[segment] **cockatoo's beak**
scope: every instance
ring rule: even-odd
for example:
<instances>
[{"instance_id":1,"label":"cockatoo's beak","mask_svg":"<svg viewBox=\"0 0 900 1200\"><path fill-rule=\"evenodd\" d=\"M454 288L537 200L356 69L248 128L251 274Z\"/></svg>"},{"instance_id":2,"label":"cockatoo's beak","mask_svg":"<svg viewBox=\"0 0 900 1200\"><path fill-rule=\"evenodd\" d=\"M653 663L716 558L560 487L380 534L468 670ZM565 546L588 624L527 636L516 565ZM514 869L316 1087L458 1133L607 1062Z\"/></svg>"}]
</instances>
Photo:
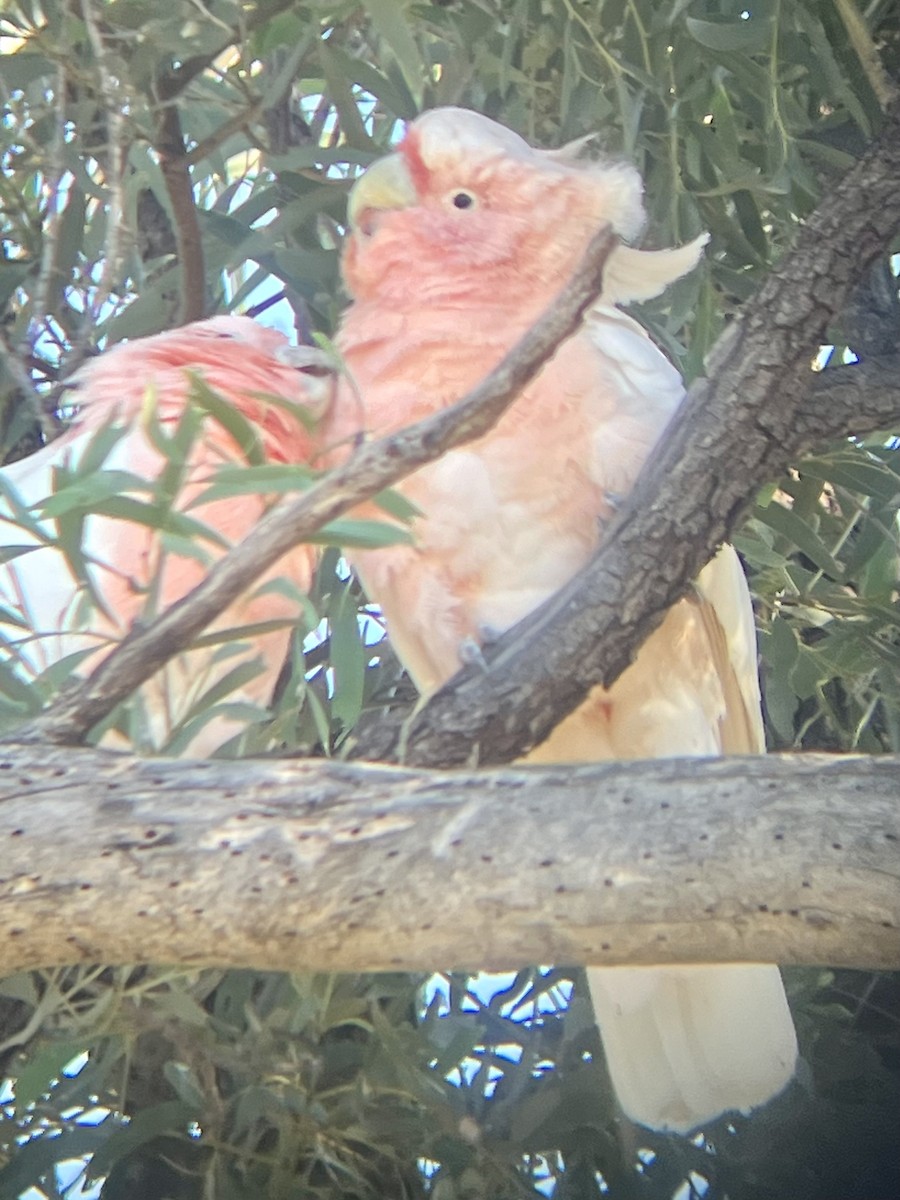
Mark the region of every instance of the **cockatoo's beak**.
<instances>
[{"instance_id":1,"label":"cockatoo's beak","mask_svg":"<svg viewBox=\"0 0 900 1200\"><path fill-rule=\"evenodd\" d=\"M348 216L351 227L367 236L374 232L379 213L408 207L415 202L417 195L413 181L401 155L392 154L373 163L354 185L350 193L348 205Z\"/></svg>"}]
</instances>

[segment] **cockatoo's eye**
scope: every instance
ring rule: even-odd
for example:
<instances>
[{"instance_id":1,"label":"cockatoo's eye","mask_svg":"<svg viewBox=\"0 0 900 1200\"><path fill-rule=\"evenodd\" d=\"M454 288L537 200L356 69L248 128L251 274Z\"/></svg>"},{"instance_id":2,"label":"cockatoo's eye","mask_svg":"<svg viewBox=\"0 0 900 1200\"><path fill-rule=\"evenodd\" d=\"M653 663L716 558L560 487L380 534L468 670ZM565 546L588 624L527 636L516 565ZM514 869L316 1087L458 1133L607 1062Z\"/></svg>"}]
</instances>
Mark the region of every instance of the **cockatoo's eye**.
<instances>
[{"instance_id":1,"label":"cockatoo's eye","mask_svg":"<svg viewBox=\"0 0 900 1200\"><path fill-rule=\"evenodd\" d=\"M450 203L456 208L462 210L473 208L477 206L477 201L475 196L471 191L461 189L450 193L448 198Z\"/></svg>"}]
</instances>

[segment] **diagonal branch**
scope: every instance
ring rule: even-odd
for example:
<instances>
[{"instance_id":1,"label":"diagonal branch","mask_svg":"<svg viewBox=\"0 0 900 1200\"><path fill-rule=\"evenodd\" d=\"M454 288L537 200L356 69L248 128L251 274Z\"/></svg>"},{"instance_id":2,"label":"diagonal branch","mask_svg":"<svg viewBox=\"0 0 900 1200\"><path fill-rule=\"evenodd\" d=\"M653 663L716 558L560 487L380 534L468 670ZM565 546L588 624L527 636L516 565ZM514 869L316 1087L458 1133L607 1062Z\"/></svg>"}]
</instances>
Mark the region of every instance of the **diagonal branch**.
<instances>
[{"instance_id":1,"label":"diagonal branch","mask_svg":"<svg viewBox=\"0 0 900 1200\"><path fill-rule=\"evenodd\" d=\"M617 240L608 227L595 236L578 271L550 308L486 379L453 407L383 440L362 446L346 464L330 472L298 499L280 504L258 523L251 537L220 560L195 590L172 607L148 628L133 630L85 682L63 693L16 737L74 744L166 662L186 648L203 629L285 553L360 502L371 497L453 447L485 434L565 338L571 335L601 290L603 267Z\"/></svg>"},{"instance_id":2,"label":"diagonal branch","mask_svg":"<svg viewBox=\"0 0 900 1200\"><path fill-rule=\"evenodd\" d=\"M696 381L610 530L597 559L576 579L495 646L486 670L469 667L435 695L413 722L386 739L375 734L360 742L358 755L433 766L507 762L535 745L599 683L611 684L737 523L748 501L762 481L776 478L803 452L834 437L882 428L898 415L896 406L884 406L890 365L873 362L849 370L879 377L882 386L871 395L872 409L854 388L852 409L815 403L811 361L831 322L837 319L852 289L878 255L885 253L900 226L900 106L893 107L880 136L800 230L794 246L711 351L707 377ZM835 399L850 373L824 385Z\"/></svg>"}]
</instances>

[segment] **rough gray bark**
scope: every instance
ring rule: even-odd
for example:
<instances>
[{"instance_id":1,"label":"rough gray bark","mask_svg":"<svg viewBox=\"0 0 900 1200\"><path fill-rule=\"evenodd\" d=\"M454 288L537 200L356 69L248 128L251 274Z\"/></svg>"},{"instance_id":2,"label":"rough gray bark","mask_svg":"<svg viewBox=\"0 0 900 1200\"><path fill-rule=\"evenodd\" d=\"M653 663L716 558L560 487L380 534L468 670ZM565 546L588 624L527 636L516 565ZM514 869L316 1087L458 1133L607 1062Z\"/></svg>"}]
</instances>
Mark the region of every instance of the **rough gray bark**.
<instances>
[{"instance_id":1,"label":"rough gray bark","mask_svg":"<svg viewBox=\"0 0 900 1200\"><path fill-rule=\"evenodd\" d=\"M752 961L900 968L900 757L779 756L442 773L317 761L151 761L101 752L22 745L0 751L0 940L5 970L82 961L210 964L273 969L369 970L515 967L543 961L578 963Z\"/></svg>"}]
</instances>

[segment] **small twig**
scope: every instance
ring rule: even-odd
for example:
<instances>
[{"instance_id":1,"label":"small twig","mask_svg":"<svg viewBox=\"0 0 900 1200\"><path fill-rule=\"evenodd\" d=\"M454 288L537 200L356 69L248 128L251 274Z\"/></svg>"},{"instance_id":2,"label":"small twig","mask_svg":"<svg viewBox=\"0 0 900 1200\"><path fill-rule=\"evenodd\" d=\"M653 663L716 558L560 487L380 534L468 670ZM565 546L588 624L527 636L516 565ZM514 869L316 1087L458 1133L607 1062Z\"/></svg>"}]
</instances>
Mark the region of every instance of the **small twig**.
<instances>
[{"instance_id":1,"label":"small twig","mask_svg":"<svg viewBox=\"0 0 900 1200\"><path fill-rule=\"evenodd\" d=\"M897 94L897 88L885 69L876 46L861 14L856 0L835 0L835 6L846 31L849 40L859 59L869 83L880 104L886 108Z\"/></svg>"},{"instance_id":2,"label":"small twig","mask_svg":"<svg viewBox=\"0 0 900 1200\"><path fill-rule=\"evenodd\" d=\"M60 63L57 68L55 89L53 101L55 130L49 156L44 167L46 199L44 213L40 271L33 293L33 307L34 319L39 320L45 316L49 301L53 278L56 273L56 256L61 222L58 210L60 183L65 170L63 159L65 144L65 99L67 76L65 64Z\"/></svg>"},{"instance_id":3,"label":"small twig","mask_svg":"<svg viewBox=\"0 0 900 1200\"><path fill-rule=\"evenodd\" d=\"M277 292L247 309L245 313L248 317L255 319L262 314L275 305L281 302L286 298L286 294L285 289ZM311 339L304 338L300 340L311 344Z\"/></svg>"},{"instance_id":4,"label":"small twig","mask_svg":"<svg viewBox=\"0 0 900 1200\"><path fill-rule=\"evenodd\" d=\"M174 161L173 165L185 167L195 165L217 150L234 134L250 124L261 116L263 109L262 100L258 99L226 121L214 132L183 154L182 159Z\"/></svg>"},{"instance_id":5,"label":"small twig","mask_svg":"<svg viewBox=\"0 0 900 1200\"><path fill-rule=\"evenodd\" d=\"M83 684L61 694L45 712L16 734L17 740L45 739L59 743L78 743L88 731L165 663L186 648L203 629L285 553L336 518L457 445L485 434L566 337L570 336L601 289L603 266L618 241L607 227L594 237L576 274L548 310L484 381L454 406L390 437L360 447L346 464L330 472L298 499L281 503L257 524L251 537L220 560L195 590L172 607L147 629L132 631Z\"/></svg>"},{"instance_id":6,"label":"small twig","mask_svg":"<svg viewBox=\"0 0 900 1200\"><path fill-rule=\"evenodd\" d=\"M178 322L183 324L205 316L206 288L201 235L194 200L189 166L200 159L202 147L195 147L190 153L186 151L181 122L176 102L195 79L214 64L217 58L238 40L292 6L294 0L275 0L241 20L236 29L215 17L216 23L230 35L213 51L185 59L161 74L156 83L155 96L160 106L155 147L160 156L160 164L171 206L177 241L177 249L182 275L182 305ZM248 118L246 114L239 114L239 125ZM214 148L208 138L205 153ZM223 134L221 129L213 137Z\"/></svg>"},{"instance_id":7,"label":"small twig","mask_svg":"<svg viewBox=\"0 0 900 1200\"><path fill-rule=\"evenodd\" d=\"M59 210L60 186L65 170L64 160L65 144L65 100L67 81L67 68L61 61L57 68L53 105L55 128L49 156L44 167L46 197L41 247L41 259L38 277L32 295L32 319L21 342L20 355L31 356L33 348L29 335L30 325L46 323L47 311L51 304L51 293L57 280L57 254L61 225L61 214ZM25 389L26 399L32 406L45 438L50 441L58 432L55 420L32 385Z\"/></svg>"},{"instance_id":8,"label":"small twig","mask_svg":"<svg viewBox=\"0 0 900 1200\"><path fill-rule=\"evenodd\" d=\"M92 320L85 323L89 327L98 322L117 282L122 256L124 152L125 132L124 99L121 94L122 82L114 77L102 35L95 21L92 0L82 0L81 6L83 19L93 51L104 105L104 117L107 136L107 151L103 168L107 189L106 234L101 279L91 302Z\"/></svg>"},{"instance_id":9,"label":"small twig","mask_svg":"<svg viewBox=\"0 0 900 1200\"><path fill-rule=\"evenodd\" d=\"M216 25L229 34L233 33L231 27L218 17L204 4L199 0L191 0L192 4L198 9L204 20Z\"/></svg>"}]
</instances>

